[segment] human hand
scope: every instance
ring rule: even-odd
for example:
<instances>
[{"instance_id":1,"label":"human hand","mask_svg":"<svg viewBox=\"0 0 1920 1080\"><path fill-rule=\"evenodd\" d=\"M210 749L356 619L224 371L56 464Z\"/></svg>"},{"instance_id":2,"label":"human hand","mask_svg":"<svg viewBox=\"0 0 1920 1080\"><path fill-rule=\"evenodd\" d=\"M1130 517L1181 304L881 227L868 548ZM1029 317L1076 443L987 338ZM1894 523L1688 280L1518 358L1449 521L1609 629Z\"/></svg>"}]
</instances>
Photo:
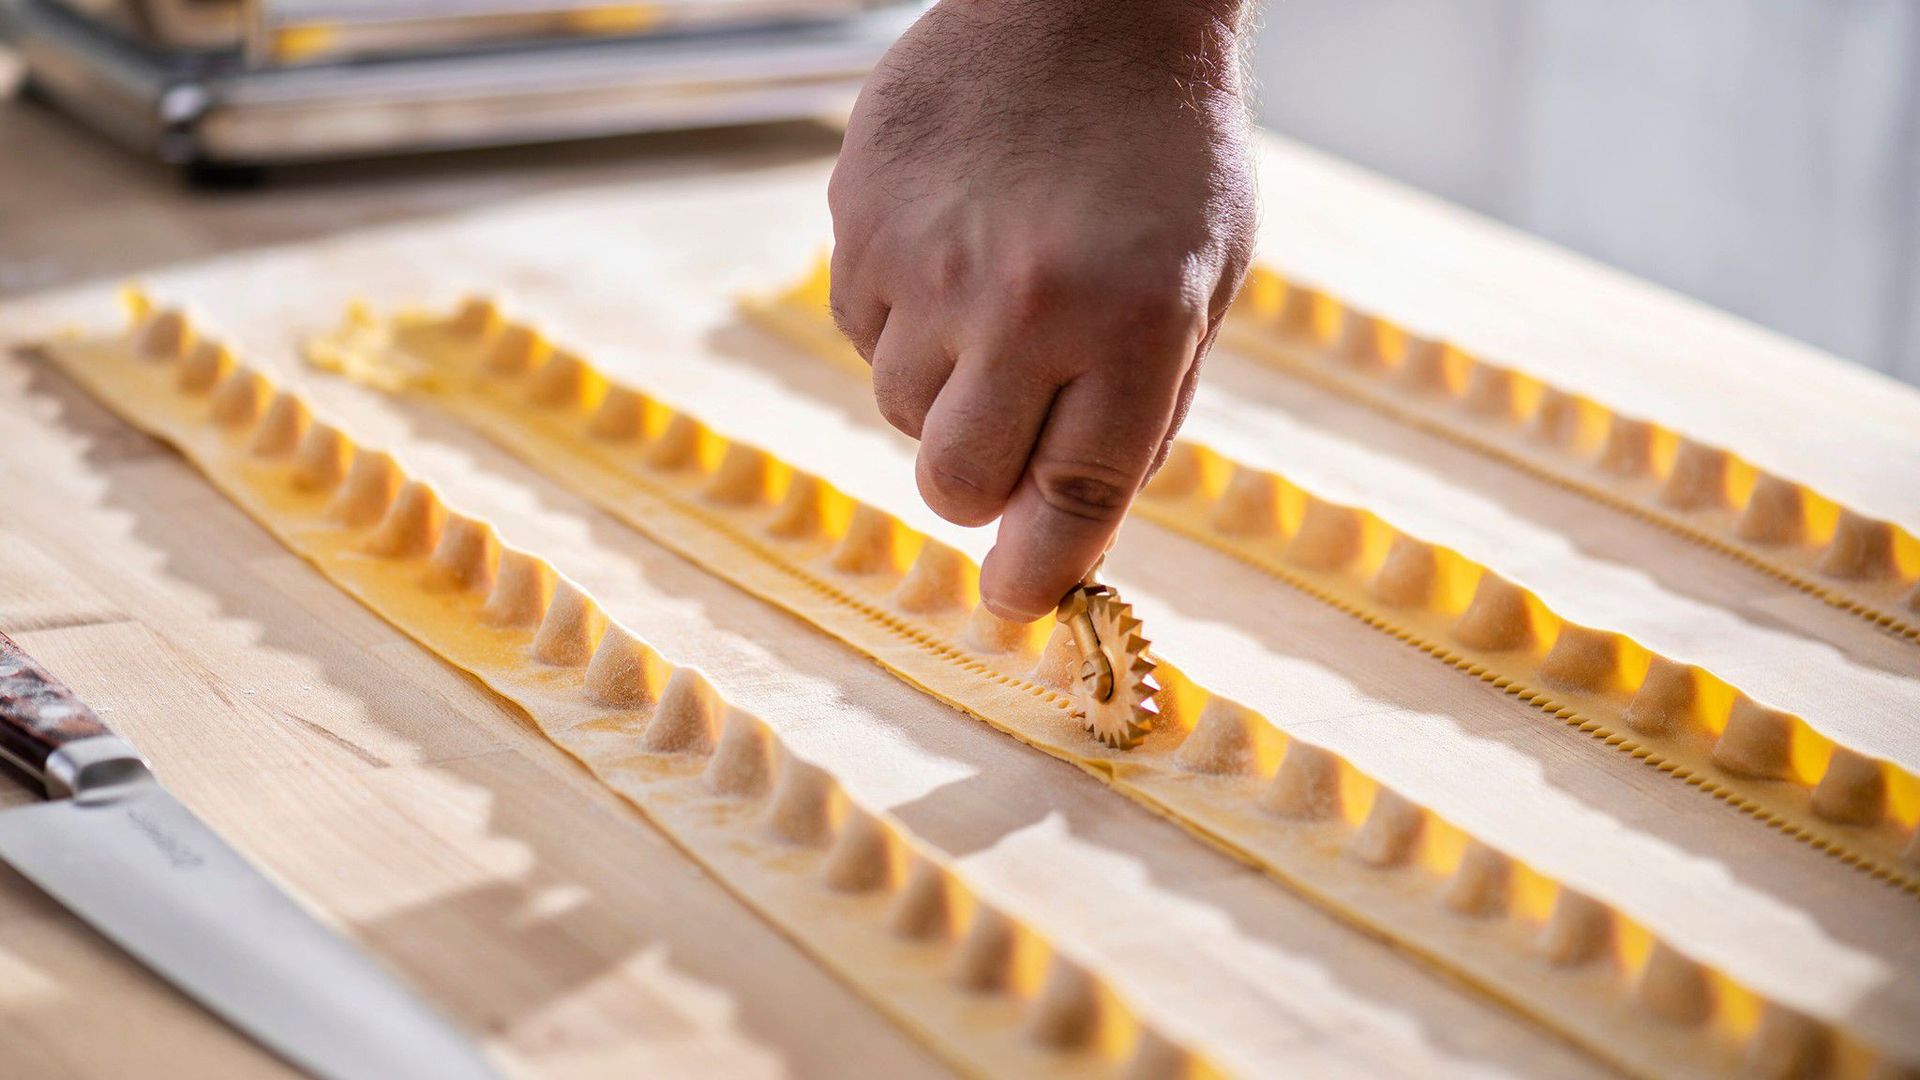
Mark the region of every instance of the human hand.
<instances>
[{"instance_id":1,"label":"human hand","mask_svg":"<svg viewBox=\"0 0 1920 1080\"><path fill-rule=\"evenodd\" d=\"M895 43L861 93L829 191L835 231L831 305L842 330L872 365L875 402L889 423L921 441L915 476L927 505L950 521L977 526L1001 518L997 541L982 567L982 601L1003 617L1027 622L1045 615L1105 552L1138 490L1164 457L1191 400L1196 374L1248 263L1255 214L1248 127L1237 54L1241 6L1234 0L943 0Z\"/></svg>"}]
</instances>

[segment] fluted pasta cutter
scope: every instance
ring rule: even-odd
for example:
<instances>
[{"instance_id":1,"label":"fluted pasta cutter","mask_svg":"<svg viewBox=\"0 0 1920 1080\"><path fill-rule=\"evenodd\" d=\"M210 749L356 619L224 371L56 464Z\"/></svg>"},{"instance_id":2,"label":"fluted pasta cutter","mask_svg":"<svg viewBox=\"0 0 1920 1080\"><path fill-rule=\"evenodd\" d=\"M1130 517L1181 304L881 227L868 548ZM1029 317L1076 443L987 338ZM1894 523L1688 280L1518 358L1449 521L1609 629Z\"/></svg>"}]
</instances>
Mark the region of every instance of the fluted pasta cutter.
<instances>
[{"instance_id":1,"label":"fluted pasta cutter","mask_svg":"<svg viewBox=\"0 0 1920 1080\"><path fill-rule=\"evenodd\" d=\"M1057 614L1074 638L1081 660L1073 682L1073 715L1101 744L1117 749L1130 749L1149 733L1158 717L1156 662L1146 654L1150 643L1140 632L1143 623L1111 587L1094 580L1097 566L1063 598Z\"/></svg>"}]
</instances>

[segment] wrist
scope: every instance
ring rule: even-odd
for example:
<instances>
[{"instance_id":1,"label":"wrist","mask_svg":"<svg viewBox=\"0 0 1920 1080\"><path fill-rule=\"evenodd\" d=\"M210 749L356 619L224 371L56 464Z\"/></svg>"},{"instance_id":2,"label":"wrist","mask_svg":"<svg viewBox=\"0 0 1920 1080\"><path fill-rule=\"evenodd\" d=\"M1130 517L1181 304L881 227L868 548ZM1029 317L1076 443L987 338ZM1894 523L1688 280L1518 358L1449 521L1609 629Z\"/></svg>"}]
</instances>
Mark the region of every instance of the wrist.
<instances>
[{"instance_id":1,"label":"wrist","mask_svg":"<svg viewBox=\"0 0 1920 1080\"><path fill-rule=\"evenodd\" d=\"M954 16L972 41L1003 41L1030 74L1051 73L1071 79L1094 78L1101 83L1134 83L1139 76L1157 73L1198 89L1240 93L1243 36L1249 28L1253 0L942 0L934 9L938 15Z\"/></svg>"},{"instance_id":2,"label":"wrist","mask_svg":"<svg viewBox=\"0 0 1920 1080\"><path fill-rule=\"evenodd\" d=\"M1254 6L1253 0L1141 0L1146 4L1163 8L1173 17L1186 17L1206 21L1226 33L1237 36L1249 26L1249 17Z\"/></svg>"},{"instance_id":3,"label":"wrist","mask_svg":"<svg viewBox=\"0 0 1920 1080\"><path fill-rule=\"evenodd\" d=\"M1195 64L1196 75L1205 75L1204 81L1221 88L1238 88L1239 66L1243 58L1243 34L1250 28L1252 0L1110 0L1105 6L1116 13L1135 8L1133 25L1123 28L1135 34L1144 48L1171 48L1174 53Z\"/></svg>"}]
</instances>

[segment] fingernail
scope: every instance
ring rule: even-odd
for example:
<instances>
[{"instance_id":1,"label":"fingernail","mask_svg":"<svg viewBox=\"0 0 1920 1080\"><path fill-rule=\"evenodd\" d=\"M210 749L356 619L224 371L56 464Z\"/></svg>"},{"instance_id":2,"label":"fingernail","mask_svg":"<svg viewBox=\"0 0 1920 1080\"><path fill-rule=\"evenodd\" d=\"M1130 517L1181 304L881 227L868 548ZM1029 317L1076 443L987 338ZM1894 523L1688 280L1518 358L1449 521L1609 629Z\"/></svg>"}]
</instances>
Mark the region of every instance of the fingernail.
<instances>
[{"instance_id":1,"label":"fingernail","mask_svg":"<svg viewBox=\"0 0 1920 1080\"><path fill-rule=\"evenodd\" d=\"M1050 608L1041 612L1027 612L983 596L982 603L993 614L1005 620L1023 623L1030 623L1050 613L1054 609Z\"/></svg>"}]
</instances>

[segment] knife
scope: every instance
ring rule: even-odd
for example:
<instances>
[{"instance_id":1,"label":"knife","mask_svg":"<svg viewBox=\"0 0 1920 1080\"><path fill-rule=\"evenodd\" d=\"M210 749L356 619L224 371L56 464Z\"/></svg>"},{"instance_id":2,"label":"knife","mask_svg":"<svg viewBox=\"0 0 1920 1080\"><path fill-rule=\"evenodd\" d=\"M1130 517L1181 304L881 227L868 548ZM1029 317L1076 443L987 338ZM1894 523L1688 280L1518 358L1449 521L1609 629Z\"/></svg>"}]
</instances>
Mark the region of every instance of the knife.
<instances>
[{"instance_id":1,"label":"knife","mask_svg":"<svg viewBox=\"0 0 1920 1080\"><path fill-rule=\"evenodd\" d=\"M308 914L161 787L135 748L117 736L66 686L0 632L0 756L44 783L48 801L0 812L0 858L172 984L291 1064L325 1080L380 1078L497 1078L497 1074L463 1035L349 943Z\"/></svg>"}]
</instances>

